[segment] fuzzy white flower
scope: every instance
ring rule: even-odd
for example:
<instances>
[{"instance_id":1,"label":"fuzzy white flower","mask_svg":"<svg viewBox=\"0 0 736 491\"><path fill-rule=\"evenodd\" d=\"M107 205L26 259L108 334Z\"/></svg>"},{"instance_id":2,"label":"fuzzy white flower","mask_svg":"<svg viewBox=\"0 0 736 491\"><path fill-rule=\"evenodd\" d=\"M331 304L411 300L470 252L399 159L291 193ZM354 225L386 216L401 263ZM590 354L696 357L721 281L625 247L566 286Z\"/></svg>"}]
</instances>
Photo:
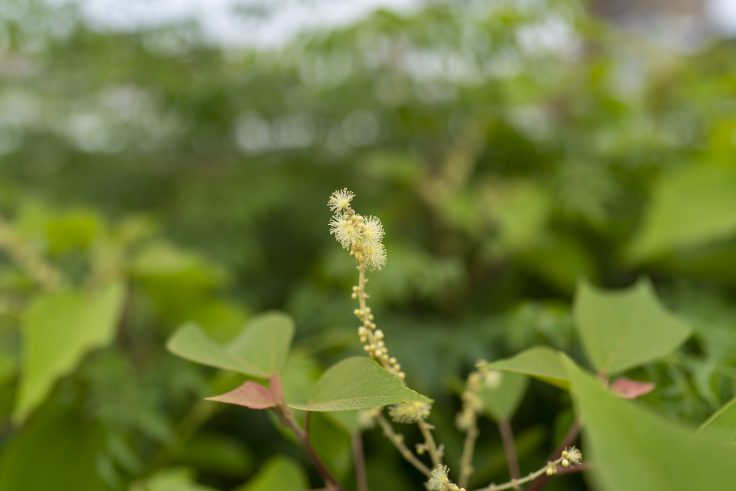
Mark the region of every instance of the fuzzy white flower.
<instances>
[{"instance_id":1,"label":"fuzzy white flower","mask_svg":"<svg viewBox=\"0 0 736 491\"><path fill-rule=\"evenodd\" d=\"M335 216L330 221L330 232L344 249L350 249L351 245L360 238L360 231L351 218L346 216Z\"/></svg>"},{"instance_id":2,"label":"fuzzy white flower","mask_svg":"<svg viewBox=\"0 0 736 491\"><path fill-rule=\"evenodd\" d=\"M346 188L343 188L332 193L328 201L328 206L330 210L334 213L338 214L342 214L350 208L350 204L352 200L355 196L353 192L352 192Z\"/></svg>"},{"instance_id":3,"label":"fuzzy white flower","mask_svg":"<svg viewBox=\"0 0 736 491\"><path fill-rule=\"evenodd\" d=\"M380 270L386 263L387 259L386 250L382 243L378 242L379 243L364 242L362 245L362 249L365 261L368 267L373 270Z\"/></svg>"},{"instance_id":4,"label":"fuzzy white flower","mask_svg":"<svg viewBox=\"0 0 736 491\"><path fill-rule=\"evenodd\" d=\"M431 405L417 401L407 401L389 407L389 413L393 421L400 423L415 423L419 421L424 420L430 415L431 409Z\"/></svg>"},{"instance_id":5,"label":"fuzzy white flower","mask_svg":"<svg viewBox=\"0 0 736 491\"><path fill-rule=\"evenodd\" d=\"M564 459L568 460L571 463L575 465L582 463L583 458L582 453L579 449L574 446L572 446L564 449L561 455Z\"/></svg>"},{"instance_id":6,"label":"fuzzy white flower","mask_svg":"<svg viewBox=\"0 0 736 491\"><path fill-rule=\"evenodd\" d=\"M465 489L458 486L448 479L449 468L444 465L440 465L432 469L428 480L425 484L428 491L466 491Z\"/></svg>"},{"instance_id":7,"label":"fuzzy white flower","mask_svg":"<svg viewBox=\"0 0 736 491\"><path fill-rule=\"evenodd\" d=\"M380 219L374 216L369 216L365 221L363 231L363 238L366 243L379 243L382 241L384 234L384 230Z\"/></svg>"},{"instance_id":8,"label":"fuzzy white flower","mask_svg":"<svg viewBox=\"0 0 736 491\"><path fill-rule=\"evenodd\" d=\"M447 466L441 465L432 469L428 480L425 484L428 491L449 491L451 482L448 477L449 469Z\"/></svg>"}]
</instances>

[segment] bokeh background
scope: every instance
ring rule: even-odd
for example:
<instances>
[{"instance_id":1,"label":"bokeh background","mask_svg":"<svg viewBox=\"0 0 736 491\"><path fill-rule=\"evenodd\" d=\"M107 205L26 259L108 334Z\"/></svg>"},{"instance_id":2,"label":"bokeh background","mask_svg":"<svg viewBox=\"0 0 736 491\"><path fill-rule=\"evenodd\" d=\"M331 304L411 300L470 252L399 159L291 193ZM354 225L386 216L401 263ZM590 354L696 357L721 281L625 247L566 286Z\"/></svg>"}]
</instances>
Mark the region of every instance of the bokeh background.
<instances>
[{"instance_id":1,"label":"bokeh background","mask_svg":"<svg viewBox=\"0 0 736 491\"><path fill-rule=\"evenodd\" d=\"M56 489L182 491L267 489L253 477L274 458L307 464L300 451L261 414L201 401L240 379L185 362L165 352L165 340L181 323L196 322L217 339L228 340L250 316L267 309L281 309L297 320L295 370L309 380L331 362L359 351L349 293L356 273L350 259L328 235L326 199L337 188L350 187L359 211L381 217L387 230L388 265L369 282L375 312L412 385L436 399L433 421L452 461L463 443L453 424L462 380L477 358L494 360L540 343L580 355L569 307L579 277L606 287L625 287L643 275L651 278L665 303L685 317L696 331L685 350L642 372L659 387L643 401L676 420L699 423L734 395L736 375L736 1L506 0L479 1L361 0L77 1L1 0L0 9L0 491ZM34 260L41 258L68 287L88 292L114 279L126 285L125 305L113 336L64 365L33 409L18 418L16 400L28 368L28 310L50 284ZM543 462L571 421L569 396L533 381L514 422L523 473ZM387 491L421 489L421 480L375 430L365 435L370 487ZM333 420L316 417L312 433L327 462L347 483L352 472L349 439ZM506 478L503 450L494 425L484 422L477 456L477 484ZM82 327L49 320L62 341L38 340L51 359ZM549 490L592 489L578 476L550 482Z\"/></svg>"}]
</instances>

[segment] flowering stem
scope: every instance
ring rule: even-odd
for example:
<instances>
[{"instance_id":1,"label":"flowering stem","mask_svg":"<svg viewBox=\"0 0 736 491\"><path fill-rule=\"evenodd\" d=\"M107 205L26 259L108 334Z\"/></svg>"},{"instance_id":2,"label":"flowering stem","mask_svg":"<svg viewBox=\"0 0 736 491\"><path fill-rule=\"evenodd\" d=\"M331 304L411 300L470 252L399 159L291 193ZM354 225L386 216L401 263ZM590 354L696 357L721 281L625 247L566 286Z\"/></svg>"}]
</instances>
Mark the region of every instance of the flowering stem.
<instances>
[{"instance_id":1,"label":"flowering stem","mask_svg":"<svg viewBox=\"0 0 736 491\"><path fill-rule=\"evenodd\" d=\"M560 458L547 464L540 469L529 474L523 478L517 479L512 479L508 482L500 485L491 484L486 487L478 489L474 491L501 491L509 489L517 489L524 484L532 481L538 477L546 474L547 470L550 466L555 466L561 463L563 459L560 456Z\"/></svg>"},{"instance_id":2,"label":"flowering stem","mask_svg":"<svg viewBox=\"0 0 736 491\"><path fill-rule=\"evenodd\" d=\"M460 475L458 485L463 488L467 486L471 475L473 471L473 467L472 463L475 445L479 432L477 425L477 421L473 412L473 417L467 430L466 436L464 441L463 450L460 463Z\"/></svg>"},{"instance_id":3,"label":"flowering stem","mask_svg":"<svg viewBox=\"0 0 736 491\"><path fill-rule=\"evenodd\" d=\"M429 476L431 471L424 463L420 461L404 443L402 435L396 433L388 420L386 420L382 414L378 414L375 418L383 430L385 435L397 449L404 458L406 460L424 475Z\"/></svg>"},{"instance_id":4,"label":"flowering stem","mask_svg":"<svg viewBox=\"0 0 736 491\"><path fill-rule=\"evenodd\" d=\"M518 480L520 474L518 460L512 429L509 421L505 419L497 422L502 439L502 440L510 476L514 480ZM519 487L514 489L520 489Z\"/></svg>"},{"instance_id":5,"label":"flowering stem","mask_svg":"<svg viewBox=\"0 0 736 491\"><path fill-rule=\"evenodd\" d=\"M52 290L58 287L62 282L61 274L49 264L16 234L10 224L0 215L0 249L4 250L13 261L17 265L25 270L28 275L46 290Z\"/></svg>"},{"instance_id":6,"label":"flowering stem","mask_svg":"<svg viewBox=\"0 0 736 491\"><path fill-rule=\"evenodd\" d=\"M426 447L428 451L434 467L442 466L442 452L438 449L431 431L433 427L423 420L419 420L417 424L424 438Z\"/></svg>"},{"instance_id":7,"label":"flowering stem","mask_svg":"<svg viewBox=\"0 0 736 491\"><path fill-rule=\"evenodd\" d=\"M573 444L579 435L582 428L580 421L576 419L571 426L562 442L551 456L560 455L563 449ZM542 489L551 477L543 474L536 479L528 491L538 491Z\"/></svg>"}]
</instances>

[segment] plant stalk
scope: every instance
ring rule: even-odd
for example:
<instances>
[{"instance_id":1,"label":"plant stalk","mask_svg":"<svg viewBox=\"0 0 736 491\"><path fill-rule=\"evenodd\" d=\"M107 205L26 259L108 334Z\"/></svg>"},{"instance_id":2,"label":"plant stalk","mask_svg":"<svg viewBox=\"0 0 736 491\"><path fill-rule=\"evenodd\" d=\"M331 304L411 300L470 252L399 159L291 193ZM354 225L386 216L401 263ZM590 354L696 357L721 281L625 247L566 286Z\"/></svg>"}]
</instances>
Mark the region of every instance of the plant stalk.
<instances>
[{"instance_id":1,"label":"plant stalk","mask_svg":"<svg viewBox=\"0 0 736 491\"><path fill-rule=\"evenodd\" d=\"M284 406L278 406L275 411L281 422L293 432L302 446L305 450L309 458L325 482L326 488L335 491L345 491L333 476L320 457L309 440L308 435L298 424L295 420L290 410Z\"/></svg>"},{"instance_id":2,"label":"plant stalk","mask_svg":"<svg viewBox=\"0 0 736 491\"><path fill-rule=\"evenodd\" d=\"M518 460L513 433L512 428L509 421L504 419L497 422L501 436L510 476L513 481L519 479L520 475ZM515 489L520 489L520 487L516 487Z\"/></svg>"}]
</instances>

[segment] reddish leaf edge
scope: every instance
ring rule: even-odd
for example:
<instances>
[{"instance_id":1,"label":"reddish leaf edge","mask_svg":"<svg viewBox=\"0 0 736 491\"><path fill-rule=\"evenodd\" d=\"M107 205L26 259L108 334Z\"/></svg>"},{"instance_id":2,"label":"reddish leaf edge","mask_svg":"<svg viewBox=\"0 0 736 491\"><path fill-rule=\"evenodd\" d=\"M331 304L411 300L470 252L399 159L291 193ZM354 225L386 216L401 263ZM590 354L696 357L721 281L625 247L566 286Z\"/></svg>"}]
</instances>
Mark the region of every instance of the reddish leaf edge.
<instances>
[{"instance_id":1,"label":"reddish leaf edge","mask_svg":"<svg viewBox=\"0 0 736 491\"><path fill-rule=\"evenodd\" d=\"M247 381L236 388L223 394L205 398L207 400L228 404L236 405L252 409L261 410L285 405L282 382L278 374L273 374L270 379L268 387L262 384L252 381Z\"/></svg>"},{"instance_id":2,"label":"reddish leaf edge","mask_svg":"<svg viewBox=\"0 0 736 491\"><path fill-rule=\"evenodd\" d=\"M611 384L610 389L619 396L625 399L635 399L651 392L656 387L654 383L638 381L625 378L618 378Z\"/></svg>"}]
</instances>

